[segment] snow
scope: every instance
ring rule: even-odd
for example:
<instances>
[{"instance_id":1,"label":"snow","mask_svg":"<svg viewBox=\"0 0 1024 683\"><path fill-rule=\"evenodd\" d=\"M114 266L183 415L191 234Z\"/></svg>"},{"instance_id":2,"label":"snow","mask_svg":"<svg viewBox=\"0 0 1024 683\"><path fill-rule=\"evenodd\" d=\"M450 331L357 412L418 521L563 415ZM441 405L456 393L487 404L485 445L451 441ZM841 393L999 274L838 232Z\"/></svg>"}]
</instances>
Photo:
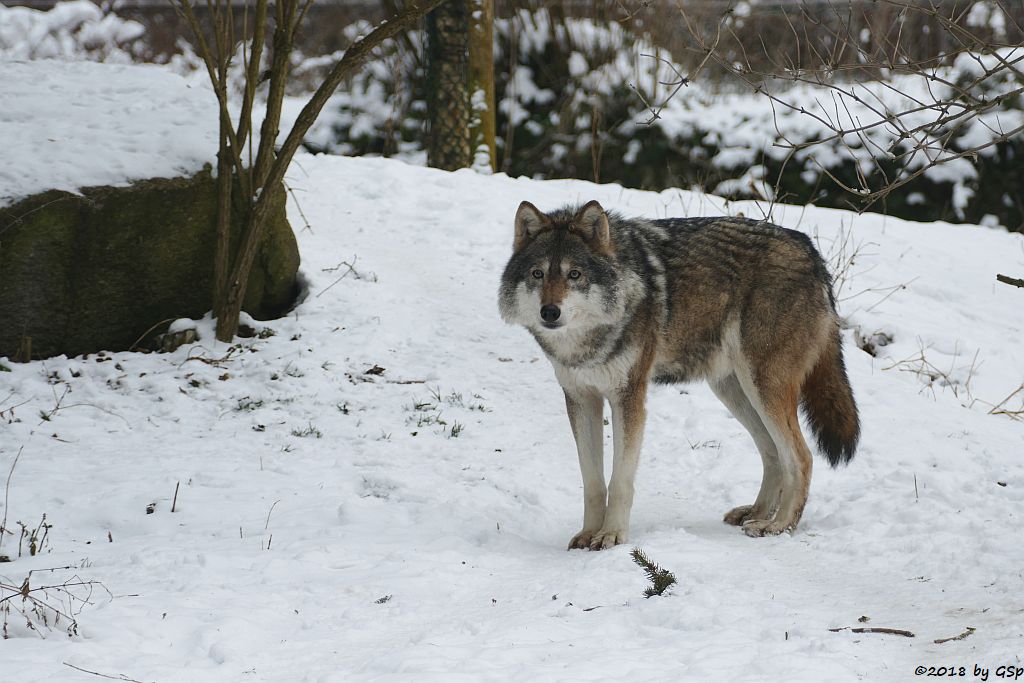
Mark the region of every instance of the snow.
<instances>
[{"instance_id":1,"label":"snow","mask_svg":"<svg viewBox=\"0 0 1024 683\"><path fill-rule=\"evenodd\" d=\"M568 60L568 70L570 75L578 78L584 76L589 72L590 68L584 55L576 51L570 53Z\"/></svg>"},{"instance_id":2,"label":"snow","mask_svg":"<svg viewBox=\"0 0 1024 683\"><path fill-rule=\"evenodd\" d=\"M711 159L711 163L718 168L735 168L742 167L747 168L753 164L757 156L758 150L747 147L724 147Z\"/></svg>"},{"instance_id":3,"label":"snow","mask_svg":"<svg viewBox=\"0 0 1024 683\"><path fill-rule=\"evenodd\" d=\"M999 4L987 0L983 0L972 4L965 20L968 26L975 28L986 28L992 31L999 38L1005 37L1006 18L1004 10Z\"/></svg>"},{"instance_id":4,"label":"snow","mask_svg":"<svg viewBox=\"0 0 1024 683\"><path fill-rule=\"evenodd\" d=\"M539 88L534 82L531 68L523 65L517 65L511 77L509 90L514 93L514 98L507 98L498 103L499 109L507 113L513 125L517 125L528 117L528 113L522 108L521 104L533 102L548 103L555 99L555 93L548 89Z\"/></svg>"},{"instance_id":5,"label":"snow","mask_svg":"<svg viewBox=\"0 0 1024 683\"><path fill-rule=\"evenodd\" d=\"M57 58L72 60L85 59L129 63L133 60L134 43L146 32L144 26L137 22L123 19L112 13L106 14L95 4L86 0L74 0L55 4L48 12L24 7L8 7L0 4L0 60Z\"/></svg>"},{"instance_id":6,"label":"snow","mask_svg":"<svg viewBox=\"0 0 1024 683\"><path fill-rule=\"evenodd\" d=\"M215 165L217 142L217 106L210 87L192 86L183 78L159 66L40 60L3 62L0 71L0 92L4 92L4 104L0 109L0 149L4 149L4 163L0 169L0 207L30 195L53 189L77 192L84 187L103 185L125 186L138 179L192 175L208 164Z\"/></svg>"},{"instance_id":7,"label":"snow","mask_svg":"<svg viewBox=\"0 0 1024 683\"><path fill-rule=\"evenodd\" d=\"M32 633L13 614L0 649L4 680L94 680L68 666L144 681L560 680L903 681L918 666L1019 666L1024 644L1024 548L1020 533L1024 500L1023 423L988 412L1024 380L1022 293L993 279L1024 272L1024 240L1003 230L906 222L868 214L774 204L773 220L813 235L836 271L847 363L865 428L861 448L850 467L832 472L817 458L809 504L796 534L755 540L720 522L725 509L752 500L761 468L749 436L703 385L653 388L629 544L598 553L563 550L581 520L581 483L561 393L542 353L524 331L500 323L496 309L497 282L512 243L511 218L523 198L543 208L592 199L633 216L761 215L762 206L677 190L651 193L577 181L541 181L426 169L391 160L303 155L290 170L291 210L309 291L292 314L263 324L274 336L217 344L208 319L199 324L201 339L168 355L117 353L4 365L0 372L0 475L5 477L21 448L3 515L34 527L43 513L52 525L43 555L17 558L15 539L4 539L0 581L19 585L30 570L71 567L32 574L32 586L78 578L102 583L78 614L79 636L69 637L59 628ZM676 575L678 583L665 597L644 599L645 577L627 555L634 544ZM871 357L850 343L855 332L894 339ZM850 626L908 628L916 638L828 630ZM966 639L936 644L969 628L977 630ZM1020 394L1002 408L1021 410Z\"/></svg>"}]
</instances>

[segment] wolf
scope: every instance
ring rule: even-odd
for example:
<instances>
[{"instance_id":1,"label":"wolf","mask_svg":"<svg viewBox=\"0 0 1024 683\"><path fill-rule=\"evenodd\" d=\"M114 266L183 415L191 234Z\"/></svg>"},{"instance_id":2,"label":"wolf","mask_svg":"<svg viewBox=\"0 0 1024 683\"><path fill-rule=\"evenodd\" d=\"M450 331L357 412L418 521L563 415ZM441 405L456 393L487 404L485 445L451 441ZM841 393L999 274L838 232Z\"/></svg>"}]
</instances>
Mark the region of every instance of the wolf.
<instances>
[{"instance_id":1,"label":"wolf","mask_svg":"<svg viewBox=\"0 0 1024 683\"><path fill-rule=\"evenodd\" d=\"M645 423L648 384L705 381L752 437L762 461L763 477L754 503L729 509L723 520L754 537L790 532L798 525L808 497L812 458L797 418L801 406L821 451L833 468L852 460L860 433L859 416L845 367L831 277L822 258L807 235L762 221L730 217L657 219L625 218L594 201L545 213L524 200L515 215L513 249L499 286L499 311L505 322L522 325L531 333L551 363L562 390L582 472L584 499L583 528L570 539L568 548L604 549L627 541L635 478ZM613 438L612 474L606 487L604 473L603 402L610 403Z\"/></svg>"}]
</instances>

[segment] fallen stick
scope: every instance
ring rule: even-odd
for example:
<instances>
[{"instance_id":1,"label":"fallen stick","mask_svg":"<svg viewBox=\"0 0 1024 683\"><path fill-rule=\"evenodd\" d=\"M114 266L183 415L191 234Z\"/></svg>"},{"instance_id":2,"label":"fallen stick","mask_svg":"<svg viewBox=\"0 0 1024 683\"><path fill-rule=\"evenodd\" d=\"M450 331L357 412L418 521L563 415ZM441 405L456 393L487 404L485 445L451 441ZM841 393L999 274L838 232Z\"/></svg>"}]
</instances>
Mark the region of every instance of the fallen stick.
<instances>
[{"instance_id":1,"label":"fallen stick","mask_svg":"<svg viewBox=\"0 0 1024 683\"><path fill-rule=\"evenodd\" d=\"M878 633L896 635L907 637L915 637L915 634L906 630L881 627L842 627L840 628L832 628L828 631L835 632L849 630L854 633Z\"/></svg>"},{"instance_id":2,"label":"fallen stick","mask_svg":"<svg viewBox=\"0 0 1024 683\"><path fill-rule=\"evenodd\" d=\"M997 274L996 277L997 281L1010 285L1022 288L1024 288L1024 279L1014 278L1001 274Z\"/></svg>"},{"instance_id":3,"label":"fallen stick","mask_svg":"<svg viewBox=\"0 0 1024 683\"><path fill-rule=\"evenodd\" d=\"M956 636L951 637L947 638L942 638L932 641L936 644L941 644L946 642L962 640L974 633L976 629L972 627L966 627L966 631Z\"/></svg>"}]
</instances>

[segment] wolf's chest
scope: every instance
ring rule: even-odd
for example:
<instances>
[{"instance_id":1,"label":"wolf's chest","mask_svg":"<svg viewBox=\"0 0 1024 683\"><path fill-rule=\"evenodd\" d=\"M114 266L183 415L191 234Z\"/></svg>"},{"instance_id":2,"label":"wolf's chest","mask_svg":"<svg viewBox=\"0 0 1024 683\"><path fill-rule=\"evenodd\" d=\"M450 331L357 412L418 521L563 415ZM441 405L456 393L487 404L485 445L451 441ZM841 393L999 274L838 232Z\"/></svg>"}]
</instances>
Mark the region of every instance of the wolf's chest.
<instances>
[{"instance_id":1,"label":"wolf's chest","mask_svg":"<svg viewBox=\"0 0 1024 683\"><path fill-rule=\"evenodd\" d=\"M631 371L636 360L636 352L632 350L627 350L604 362L595 364L576 367L568 367L551 358L556 377L563 388L572 391L596 391L605 396L612 395L626 385Z\"/></svg>"}]
</instances>

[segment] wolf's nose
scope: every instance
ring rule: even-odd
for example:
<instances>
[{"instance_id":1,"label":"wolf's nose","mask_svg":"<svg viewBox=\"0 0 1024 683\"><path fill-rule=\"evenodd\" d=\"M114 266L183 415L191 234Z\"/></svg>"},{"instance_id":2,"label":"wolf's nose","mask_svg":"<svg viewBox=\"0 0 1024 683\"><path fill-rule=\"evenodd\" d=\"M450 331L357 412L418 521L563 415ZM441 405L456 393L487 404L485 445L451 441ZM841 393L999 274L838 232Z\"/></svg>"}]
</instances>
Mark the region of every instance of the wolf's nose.
<instances>
[{"instance_id":1,"label":"wolf's nose","mask_svg":"<svg viewBox=\"0 0 1024 683\"><path fill-rule=\"evenodd\" d=\"M557 306L548 304L541 307L540 313L543 321L550 323L557 321L560 316L560 310Z\"/></svg>"}]
</instances>

